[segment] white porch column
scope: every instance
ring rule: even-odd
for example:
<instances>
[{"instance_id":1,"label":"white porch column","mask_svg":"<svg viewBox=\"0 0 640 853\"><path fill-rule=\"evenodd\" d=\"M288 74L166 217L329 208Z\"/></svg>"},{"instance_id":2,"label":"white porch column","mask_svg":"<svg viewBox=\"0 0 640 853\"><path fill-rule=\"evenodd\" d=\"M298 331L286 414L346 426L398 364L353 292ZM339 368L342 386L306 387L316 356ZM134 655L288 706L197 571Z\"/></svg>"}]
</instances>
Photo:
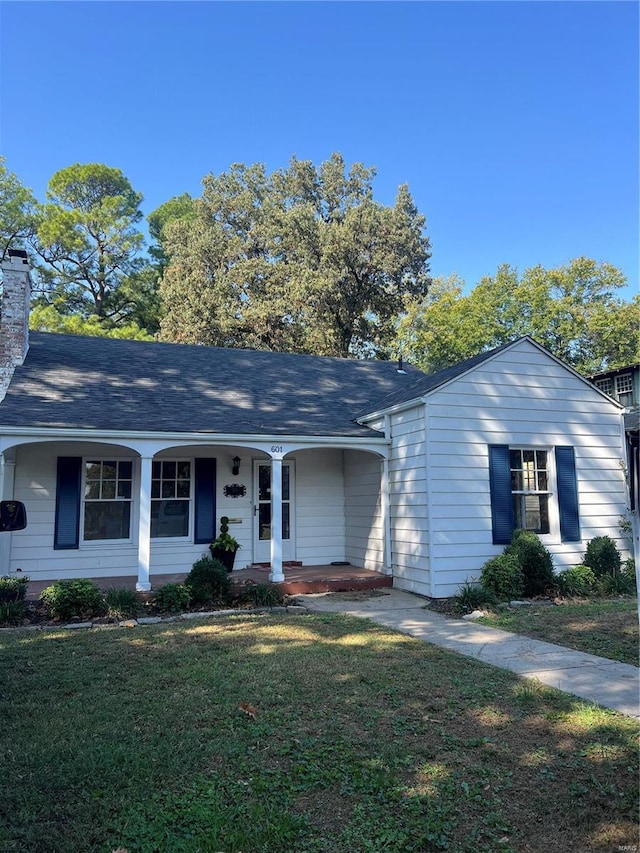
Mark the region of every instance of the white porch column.
<instances>
[{"instance_id":1,"label":"white porch column","mask_svg":"<svg viewBox=\"0 0 640 853\"><path fill-rule=\"evenodd\" d=\"M0 457L0 500L11 500L14 496L15 458L13 451L5 452ZM11 550L11 540L12 536L11 532L5 532L0 535L0 575L8 575L9 571Z\"/></svg>"},{"instance_id":2,"label":"white porch column","mask_svg":"<svg viewBox=\"0 0 640 853\"><path fill-rule=\"evenodd\" d=\"M270 556L271 568L269 580L275 583L285 581L282 565L282 459L272 459L271 464L271 552Z\"/></svg>"},{"instance_id":3,"label":"white porch column","mask_svg":"<svg viewBox=\"0 0 640 853\"><path fill-rule=\"evenodd\" d=\"M138 534L138 578L136 586L136 590L140 592L147 592L151 590L150 577L150 530L151 516L150 512L151 502L152 457L142 457L140 467L139 515Z\"/></svg>"}]
</instances>

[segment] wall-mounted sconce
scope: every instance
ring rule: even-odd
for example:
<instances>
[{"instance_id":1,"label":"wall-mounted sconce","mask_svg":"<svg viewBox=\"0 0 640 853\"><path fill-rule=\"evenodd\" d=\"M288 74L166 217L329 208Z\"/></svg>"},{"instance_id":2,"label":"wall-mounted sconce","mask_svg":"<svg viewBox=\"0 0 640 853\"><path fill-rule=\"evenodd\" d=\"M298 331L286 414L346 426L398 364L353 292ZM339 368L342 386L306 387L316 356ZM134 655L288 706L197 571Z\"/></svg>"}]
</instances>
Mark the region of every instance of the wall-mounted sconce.
<instances>
[{"instance_id":1,"label":"wall-mounted sconce","mask_svg":"<svg viewBox=\"0 0 640 853\"><path fill-rule=\"evenodd\" d=\"M238 476L240 469L240 465L241 461L240 457L236 456L232 458L232 472L234 476Z\"/></svg>"}]
</instances>

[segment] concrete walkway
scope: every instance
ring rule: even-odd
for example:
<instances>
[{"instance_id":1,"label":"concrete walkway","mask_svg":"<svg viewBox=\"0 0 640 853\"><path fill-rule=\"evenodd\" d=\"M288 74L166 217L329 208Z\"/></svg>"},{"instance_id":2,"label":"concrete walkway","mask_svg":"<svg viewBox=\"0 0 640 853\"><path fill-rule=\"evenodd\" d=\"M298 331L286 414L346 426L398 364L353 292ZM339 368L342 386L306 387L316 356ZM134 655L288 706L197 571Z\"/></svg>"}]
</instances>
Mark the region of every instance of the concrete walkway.
<instances>
[{"instance_id":1,"label":"concrete walkway","mask_svg":"<svg viewBox=\"0 0 640 853\"><path fill-rule=\"evenodd\" d=\"M425 608L425 600L413 594L391 589L369 596L353 594L321 594L300 596L301 602L311 611L336 612L369 619L378 624L476 659L511 671L526 678L534 678L545 684L632 717L640 718L639 670L632 666L459 619L451 619Z\"/></svg>"}]
</instances>

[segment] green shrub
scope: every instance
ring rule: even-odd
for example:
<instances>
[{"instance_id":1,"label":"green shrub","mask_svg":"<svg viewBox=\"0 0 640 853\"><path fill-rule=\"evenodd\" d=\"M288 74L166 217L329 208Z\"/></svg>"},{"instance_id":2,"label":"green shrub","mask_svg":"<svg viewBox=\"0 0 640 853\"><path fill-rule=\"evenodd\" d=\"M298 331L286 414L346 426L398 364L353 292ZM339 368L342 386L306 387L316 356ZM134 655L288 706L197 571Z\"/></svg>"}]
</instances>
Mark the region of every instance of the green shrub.
<instances>
[{"instance_id":1,"label":"green shrub","mask_svg":"<svg viewBox=\"0 0 640 853\"><path fill-rule=\"evenodd\" d=\"M484 588L480 585L467 581L454 597L456 611L463 613L468 613L474 610L486 607L491 607L497 605L497 599L495 595L491 590Z\"/></svg>"},{"instance_id":2,"label":"green shrub","mask_svg":"<svg viewBox=\"0 0 640 853\"><path fill-rule=\"evenodd\" d=\"M240 596L240 600L245 603L251 603L257 606L268 606L270 607L282 605L285 599L284 595L280 589L276 586L268 583L248 583L243 588Z\"/></svg>"},{"instance_id":3,"label":"green shrub","mask_svg":"<svg viewBox=\"0 0 640 853\"><path fill-rule=\"evenodd\" d=\"M504 553L487 561L482 568L480 582L482 589L494 594L499 599L509 599L522 597L524 587L524 582L522 570L519 560L515 555Z\"/></svg>"},{"instance_id":4,"label":"green shrub","mask_svg":"<svg viewBox=\"0 0 640 853\"><path fill-rule=\"evenodd\" d=\"M556 581L553 569L553 563L551 555L534 532L529 530L515 530L511 544L506 547L505 554L515 556L518 560L522 569L524 586L523 593L527 598L547 594L556 587Z\"/></svg>"},{"instance_id":5,"label":"green shrub","mask_svg":"<svg viewBox=\"0 0 640 853\"><path fill-rule=\"evenodd\" d=\"M105 599L107 610L107 615L120 619L129 618L134 618L141 608L141 603L138 595L135 591L124 588L112 588L105 591Z\"/></svg>"},{"instance_id":6,"label":"green shrub","mask_svg":"<svg viewBox=\"0 0 640 853\"><path fill-rule=\"evenodd\" d=\"M583 565L577 565L562 572L557 578L558 586L561 593L567 596L579 596L586 597L593 594L596 590L596 577L593 571L589 566Z\"/></svg>"},{"instance_id":7,"label":"green shrub","mask_svg":"<svg viewBox=\"0 0 640 853\"><path fill-rule=\"evenodd\" d=\"M633 558L629 558L624 563L622 568L621 575L630 589L629 594L633 595L637 593L637 578L635 562Z\"/></svg>"},{"instance_id":8,"label":"green shrub","mask_svg":"<svg viewBox=\"0 0 640 853\"><path fill-rule=\"evenodd\" d=\"M26 609L26 602L22 600L14 600L12 601L5 601L0 603L0 625L5 627L10 626L20 625L25 615Z\"/></svg>"},{"instance_id":9,"label":"green shrub","mask_svg":"<svg viewBox=\"0 0 640 853\"><path fill-rule=\"evenodd\" d=\"M189 588L182 584L176 583L168 583L157 590L153 597L153 602L156 608L162 612L167 612L174 613L183 611L188 607L191 600L191 594Z\"/></svg>"},{"instance_id":10,"label":"green shrub","mask_svg":"<svg viewBox=\"0 0 640 853\"><path fill-rule=\"evenodd\" d=\"M185 585L189 588L193 604L222 603L229 603L232 599L232 584L226 568L220 561L207 556L203 557L194 563L192 569L185 579Z\"/></svg>"},{"instance_id":11,"label":"green shrub","mask_svg":"<svg viewBox=\"0 0 640 853\"><path fill-rule=\"evenodd\" d=\"M613 539L608 536L599 536L588 542L583 563L591 567L598 578L606 576L612 577L620 573L621 567L621 557Z\"/></svg>"},{"instance_id":12,"label":"green shrub","mask_svg":"<svg viewBox=\"0 0 640 853\"><path fill-rule=\"evenodd\" d=\"M107 611L103 595L99 589L89 579L76 579L74 580L60 580L45 589L40 596L40 601L46 606L53 617L61 619L81 618L85 619L93 616L102 615Z\"/></svg>"},{"instance_id":13,"label":"green shrub","mask_svg":"<svg viewBox=\"0 0 640 853\"><path fill-rule=\"evenodd\" d=\"M598 577L596 586L598 594L606 597L617 595L626 595L633 596L637 594L637 589L635 567L634 559L628 559L624 564L621 571L613 575L605 575Z\"/></svg>"},{"instance_id":14,"label":"green shrub","mask_svg":"<svg viewBox=\"0 0 640 853\"><path fill-rule=\"evenodd\" d=\"M29 577L13 575L0 577L0 604L23 601L25 597L27 585L29 581Z\"/></svg>"}]
</instances>

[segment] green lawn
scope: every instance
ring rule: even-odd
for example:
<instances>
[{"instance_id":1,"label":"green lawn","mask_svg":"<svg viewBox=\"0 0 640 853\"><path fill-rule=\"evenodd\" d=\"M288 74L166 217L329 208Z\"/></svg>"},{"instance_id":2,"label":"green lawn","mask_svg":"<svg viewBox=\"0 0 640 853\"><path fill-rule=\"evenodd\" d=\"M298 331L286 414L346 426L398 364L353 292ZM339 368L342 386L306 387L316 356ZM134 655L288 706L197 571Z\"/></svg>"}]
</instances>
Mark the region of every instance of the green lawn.
<instances>
[{"instance_id":1,"label":"green lawn","mask_svg":"<svg viewBox=\"0 0 640 853\"><path fill-rule=\"evenodd\" d=\"M349 617L332 615L296 617L241 614L228 619L85 631L7 631L0 634L1 697L0 850L30 853L100 851L267 853L424 853L447 850L457 853L579 853L614 850L637 843L637 723L469 659ZM255 719L240 709L241 702L256 708Z\"/></svg>"},{"instance_id":2,"label":"green lawn","mask_svg":"<svg viewBox=\"0 0 640 853\"><path fill-rule=\"evenodd\" d=\"M616 601L593 601L588 603L553 605L534 603L530 606L499 612L478 620L480 624L488 625L625 663L638 666L639 650L638 611L637 599Z\"/></svg>"}]
</instances>

